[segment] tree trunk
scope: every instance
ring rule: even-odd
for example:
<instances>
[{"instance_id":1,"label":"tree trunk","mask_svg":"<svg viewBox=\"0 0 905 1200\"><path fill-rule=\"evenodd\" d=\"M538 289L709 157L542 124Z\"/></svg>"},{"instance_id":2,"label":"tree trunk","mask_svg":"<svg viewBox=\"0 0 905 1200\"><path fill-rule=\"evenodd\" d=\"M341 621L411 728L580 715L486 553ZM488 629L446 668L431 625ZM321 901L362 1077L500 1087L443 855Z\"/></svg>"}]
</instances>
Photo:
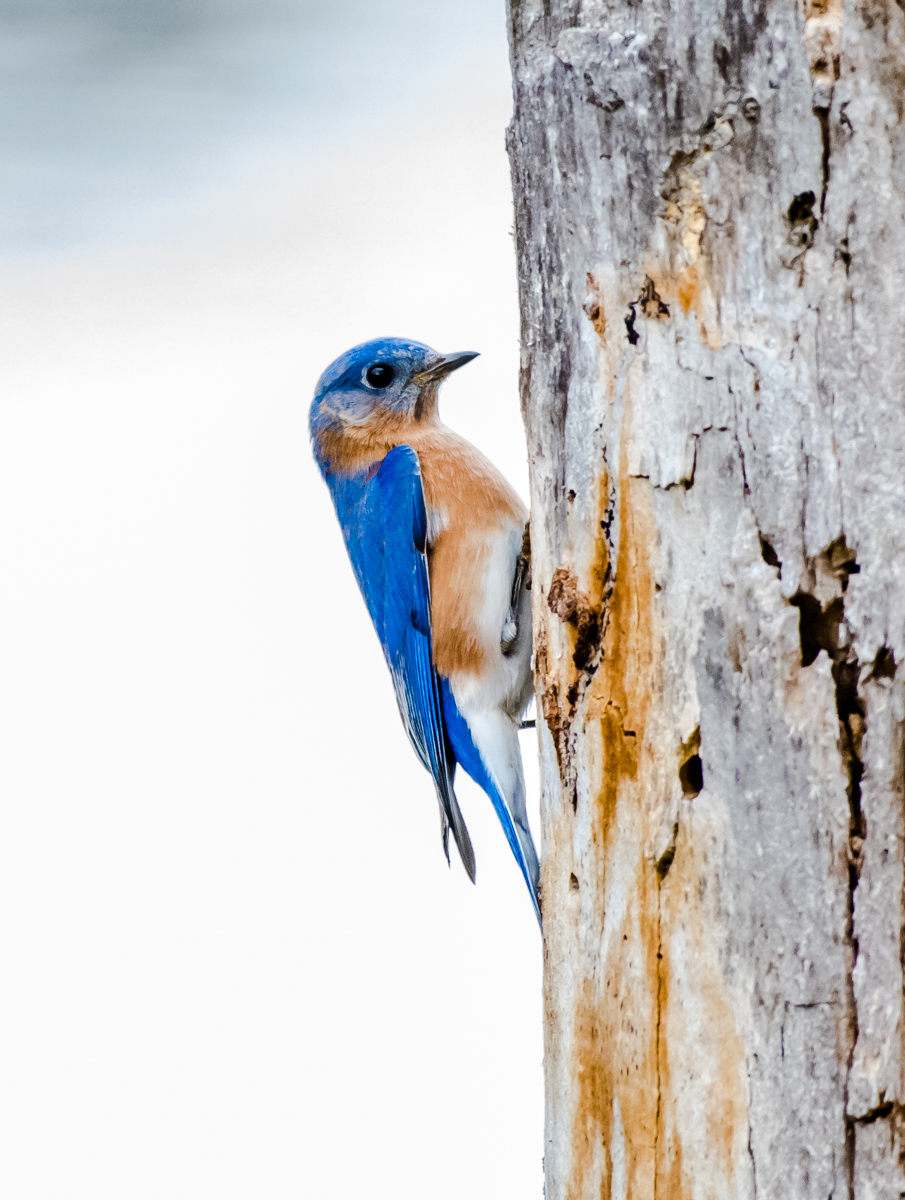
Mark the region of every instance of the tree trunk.
<instances>
[{"instance_id":1,"label":"tree trunk","mask_svg":"<svg viewBox=\"0 0 905 1200\"><path fill-rule=\"evenodd\" d=\"M669 1197L897 1200L905 1191L905 1085L903 1081L903 752L905 632L905 23L904 0L812 0L806 9L769 0L605 4L574 0L509 0L516 109L508 137L514 184L523 337L522 398L531 467L533 580L542 785L548 1199Z\"/></svg>"}]
</instances>

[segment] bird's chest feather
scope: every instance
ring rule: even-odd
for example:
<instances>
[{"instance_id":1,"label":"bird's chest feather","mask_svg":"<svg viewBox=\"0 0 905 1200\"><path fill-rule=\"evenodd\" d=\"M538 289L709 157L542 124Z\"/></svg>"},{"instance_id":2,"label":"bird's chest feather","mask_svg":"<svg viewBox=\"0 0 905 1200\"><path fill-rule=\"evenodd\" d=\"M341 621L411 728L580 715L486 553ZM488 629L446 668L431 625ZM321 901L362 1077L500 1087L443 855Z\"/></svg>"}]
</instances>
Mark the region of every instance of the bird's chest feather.
<instances>
[{"instance_id":1,"label":"bird's chest feather","mask_svg":"<svg viewBox=\"0 0 905 1200\"><path fill-rule=\"evenodd\" d=\"M476 674L495 670L502 665L501 635L509 612L512 584L527 514L516 494L497 470L470 445L447 442L438 446L416 447L422 469L428 518L428 553L431 589L431 619L436 667L443 675Z\"/></svg>"}]
</instances>

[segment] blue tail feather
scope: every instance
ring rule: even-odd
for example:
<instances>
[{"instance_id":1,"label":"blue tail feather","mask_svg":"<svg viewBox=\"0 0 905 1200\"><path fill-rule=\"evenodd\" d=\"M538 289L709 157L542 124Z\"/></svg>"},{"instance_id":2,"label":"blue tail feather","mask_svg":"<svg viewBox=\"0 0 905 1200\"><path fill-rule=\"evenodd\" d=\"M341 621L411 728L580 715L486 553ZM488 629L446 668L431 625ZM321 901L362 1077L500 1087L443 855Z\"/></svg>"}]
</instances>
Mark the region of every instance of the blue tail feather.
<instances>
[{"instance_id":1,"label":"blue tail feather","mask_svg":"<svg viewBox=\"0 0 905 1200\"><path fill-rule=\"evenodd\" d=\"M506 802L484 764L467 724L458 709L448 680L440 675L439 681L444 724L457 761L466 772L489 796L502 826L508 843L517 862L528 887L539 924L541 920L538 876L528 864Z\"/></svg>"}]
</instances>

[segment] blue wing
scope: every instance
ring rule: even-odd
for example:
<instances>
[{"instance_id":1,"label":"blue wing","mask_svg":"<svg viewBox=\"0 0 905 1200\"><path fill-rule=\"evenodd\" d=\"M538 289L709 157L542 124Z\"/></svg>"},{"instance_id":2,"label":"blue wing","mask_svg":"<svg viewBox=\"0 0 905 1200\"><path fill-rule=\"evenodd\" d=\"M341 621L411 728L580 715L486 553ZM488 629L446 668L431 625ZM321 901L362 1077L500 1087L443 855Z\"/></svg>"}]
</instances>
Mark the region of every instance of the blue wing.
<instances>
[{"instance_id":1,"label":"blue wing","mask_svg":"<svg viewBox=\"0 0 905 1200\"><path fill-rule=\"evenodd\" d=\"M426 516L418 457L410 447L400 446L390 451L378 468L353 476L326 475L355 575L381 643L390 670L403 723L419 759L434 779L440 806L444 849L448 857L448 832L451 827L462 861L473 882L475 877L474 851L453 790L455 759L443 722L439 682L432 661L429 582L426 555Z\"/></svg>"}]
</instances>

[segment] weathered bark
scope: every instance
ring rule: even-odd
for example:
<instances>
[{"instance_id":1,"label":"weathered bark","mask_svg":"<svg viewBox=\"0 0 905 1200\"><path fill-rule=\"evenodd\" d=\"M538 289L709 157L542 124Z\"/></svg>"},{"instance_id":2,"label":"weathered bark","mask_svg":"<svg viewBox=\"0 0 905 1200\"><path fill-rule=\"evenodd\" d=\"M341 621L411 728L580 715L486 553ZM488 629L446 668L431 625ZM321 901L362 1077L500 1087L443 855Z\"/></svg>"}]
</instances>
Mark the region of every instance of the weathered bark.
<instances>
[{"instance_id":1,"label":"weathered bark","mask_svg":"<svg viewBox=\"0 0 905 1200\"><path fill-rule=\"evenodd\" d=\"M905 1191L905 1083L903 1079L903 761L905 606L905 12L895 0L812 0L806 9L773 0L596 4L591 0L510 0L515 112L510 134L523 331L522 397L531 467L534 606L542 777L547 1102L546 1197L899 1198Z\"/></svg>"}]
</instances>

